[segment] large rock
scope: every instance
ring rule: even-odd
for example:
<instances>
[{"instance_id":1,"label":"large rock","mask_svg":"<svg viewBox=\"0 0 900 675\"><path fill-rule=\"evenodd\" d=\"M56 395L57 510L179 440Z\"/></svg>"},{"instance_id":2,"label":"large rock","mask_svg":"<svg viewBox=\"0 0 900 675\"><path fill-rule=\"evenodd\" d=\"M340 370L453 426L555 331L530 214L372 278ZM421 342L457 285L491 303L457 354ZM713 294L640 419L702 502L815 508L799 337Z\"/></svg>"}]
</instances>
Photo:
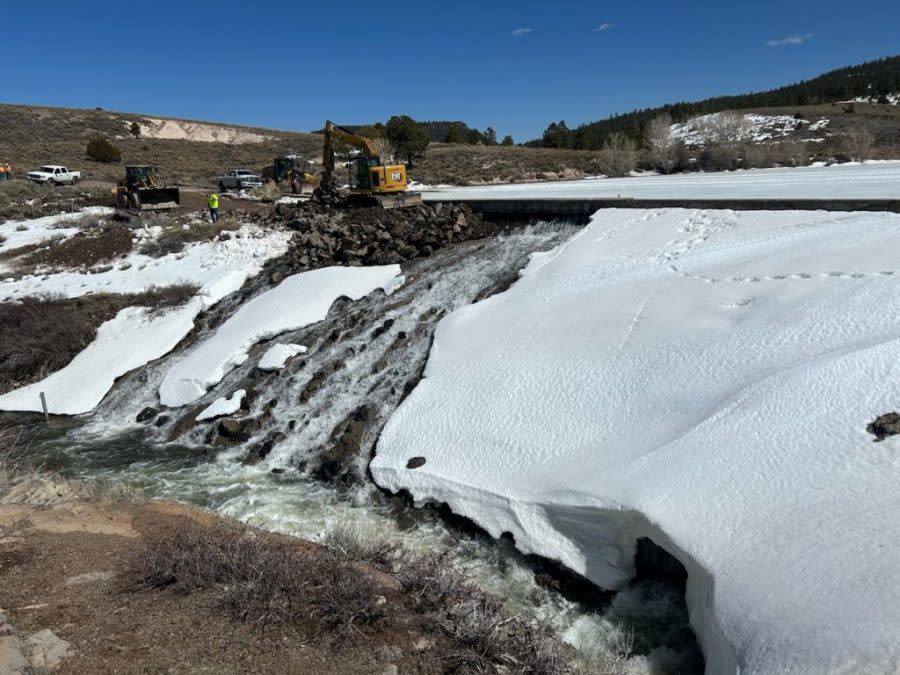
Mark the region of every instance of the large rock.
<instances>
[{"instance_id":1,"label":"large rock","mask_svg":"<svg viewBox=\"0 0 900 675\"><path fill-rule=\"evenodd\" d=\"M68 657L73 654L72 645L68 642L60 638L49 629L45 629L27 638L23 645L30 665L37 673L55 669Z\"/></svg>"},{"instance_id":2,"label":"large rock","mask_svg":"<svg viewBox=\"0 0 900 675\"><path fill-rule=\"evenodd\" d=\"M7 620L5 613L0 612L0 675L23 675L28 665L16 630Z\"/></svg>"},{"instance_id":3,"label":"large rock","mask_svg":"<svg viewBox=\"0 0 900 675\"><path fill-rule=\"evenodd\" d=\"M243 428L241 422L232 418L225 418L220 420L217 426L218 432L222 437L230 439L237 439L242 436Z\"/></svg>"}]
</instances>

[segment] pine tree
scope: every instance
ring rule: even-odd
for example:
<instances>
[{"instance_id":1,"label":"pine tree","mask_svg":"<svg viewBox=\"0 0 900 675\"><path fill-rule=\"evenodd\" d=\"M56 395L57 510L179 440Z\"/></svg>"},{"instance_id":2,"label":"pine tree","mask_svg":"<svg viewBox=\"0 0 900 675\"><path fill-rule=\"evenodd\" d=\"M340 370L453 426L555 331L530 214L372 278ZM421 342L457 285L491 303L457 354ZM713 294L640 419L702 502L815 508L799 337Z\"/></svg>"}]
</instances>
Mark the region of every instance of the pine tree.
<instances>
[{"instance_id":1,"label":"pine tree","mask_svg":"<svg viewBox=\"0 0 900 675\"><path fill-rule=\"evenodd\" d=\"M406 157L409 167L413 167L413 158L421 156L425 151L429 143L428 134L408 115L392 116L385 127L385 135L398 154Z\"/></svg>"}]
</instances>

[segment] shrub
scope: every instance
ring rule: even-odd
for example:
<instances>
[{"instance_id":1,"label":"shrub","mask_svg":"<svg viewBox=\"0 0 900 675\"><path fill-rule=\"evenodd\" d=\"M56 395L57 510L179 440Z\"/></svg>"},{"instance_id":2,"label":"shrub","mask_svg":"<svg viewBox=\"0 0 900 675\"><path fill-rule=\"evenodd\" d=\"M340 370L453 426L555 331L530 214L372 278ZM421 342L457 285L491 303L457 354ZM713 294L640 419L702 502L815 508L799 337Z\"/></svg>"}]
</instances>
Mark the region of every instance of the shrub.
<instances>
[{"instance_id":1,"label":"shrub","mask_svg":"<svg viewBox=\"0 0 900 675\"><path fill-rule=\"evenodd\" d=\"M89 159L104 163L117 163L121 161L121 151L111 143L103 136L97 135L88 142L86 152Z\"/></svg>"},{"instance_id":2,"label":"shrub","mask_svg":"<svg viewBox=\"0 0 900 675\"><path fill-rule=\"evenodd\" d=\"M177 593L188 594L201 590L215 590L221 605L235 620L255 622L260 625L314 623L314 628L341 634L355 627L376 622L384 613L376 588L366 576L346 563L324 555L312 555L290 542L259 533L241 525L221 524L211 527L191 523L162 538L136 554L123 574L122 582L126 590L136 591L145 588L170 588Z\"/></svg>"},{"instance_id":3,"label":"shrub","mask_svg":"<svg viewBox=\"0 0 900 675\"><path fill-rule=\"evenodd\" d=\"M115 316L118 311L129 306L161 307L182 304L195 294L197 287L190 284L178 284L170 287L155 288L141 294L131 295L98 294L69 299L58 296L25 297L14 303L0 303L0 392L8 391L18 386L39 380L65 366L94 340L99 325Z\"/></svg>"}]
</instances>

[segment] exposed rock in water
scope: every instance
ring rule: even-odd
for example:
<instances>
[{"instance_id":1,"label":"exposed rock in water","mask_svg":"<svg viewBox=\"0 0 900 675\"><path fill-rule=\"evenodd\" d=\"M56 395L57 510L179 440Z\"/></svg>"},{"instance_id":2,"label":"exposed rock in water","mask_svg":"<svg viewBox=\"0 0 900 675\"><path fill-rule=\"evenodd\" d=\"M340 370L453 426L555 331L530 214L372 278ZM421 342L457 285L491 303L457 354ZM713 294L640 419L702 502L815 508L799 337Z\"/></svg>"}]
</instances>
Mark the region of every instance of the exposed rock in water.
<instances>
[{"instance_id":1,"label":"exposed rock in water","mask_svg":"<svg viewBox=\"0 0 900 675\"><path fill-rule=\"evenodd\" d=\"M866 427L866 431L876 436L875 442L878 442L888 437L895 435L900 434L900 413L892 412L880 416Z\"/></svg>"},{"instance_id":2,"label":"exposed rock in water","mask_svg":"<svg viewBox=\"0 0 900 675\"><path fill-rule=\"evenodd\" d=\"M158 411L156 408L150 407L145 407L136 417L136 421L140 423L148 421L152 419L157 415Z\"/></svg>"},{"instance_id":3,"label":"exposed rock in water","mask_svg":"<svg viewBox=\"0 0 900 675\"><path fill-rule=\"evenodd\" d=\"M406 465L406 469L415 469L425 465L426 461L425 457L417 456L409 459Z\"/></svg>"},{"instance_id":4,"label":"exposed rock in water","mask_svg":"<svg viewBox=\"0 0 900 675\"><path fill-rule=\"evenodd\" d=\"M232 418L224 418L218 422L217 428L219 435L225 438L235 440L239 440L242 435L243 428L241 422Z\"/></svg>"},{"instance_id":5,"label":"exposed rock in water","mask_svg":"<svg viewBox=\"0 0 900 675\"><path fill-rule=\"evenodd\" d=\"M359 457L363 436L375 419L374 410L368 405L362 405L354 410L341 425L335 428L331 438L330 446L317 458L317 465L311 471L312 475L321 480L335 480L339 478L351 483L357 477L352 475L353 462Z\"/></svg>"}]
</instances>

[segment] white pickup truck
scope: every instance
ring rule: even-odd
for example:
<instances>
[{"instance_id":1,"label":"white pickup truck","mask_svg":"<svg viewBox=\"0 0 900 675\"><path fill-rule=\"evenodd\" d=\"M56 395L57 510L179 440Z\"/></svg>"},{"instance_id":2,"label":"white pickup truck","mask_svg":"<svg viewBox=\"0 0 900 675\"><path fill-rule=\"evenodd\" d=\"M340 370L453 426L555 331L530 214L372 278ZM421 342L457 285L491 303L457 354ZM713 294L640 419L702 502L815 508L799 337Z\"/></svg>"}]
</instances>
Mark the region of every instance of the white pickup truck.
<instances>
[{"instance_id":1,"label":"white pickup truck","mask_svg":"<svg viewBox=\"0 0 900 675\"><path fill-rule=\"evenodd\" d=\"M236 189L257 188L262 186L263 182L261 177L251 171L243 169L230 170L227 174L218 177L218 185L220 190L230 189L228 188Z\"/></svg>"},{"instance_id":2,"label":"white pickup truck","mask_svg":"<svg viewBox=\"0 0 900 675\"><path fill-rule=\"evenodd\" d=\"M27 174L27 179L38 184L76 184L81 178L81 171L69 171L66 167L57 165L45 165Z\"/></svg>"}]
</instances>

